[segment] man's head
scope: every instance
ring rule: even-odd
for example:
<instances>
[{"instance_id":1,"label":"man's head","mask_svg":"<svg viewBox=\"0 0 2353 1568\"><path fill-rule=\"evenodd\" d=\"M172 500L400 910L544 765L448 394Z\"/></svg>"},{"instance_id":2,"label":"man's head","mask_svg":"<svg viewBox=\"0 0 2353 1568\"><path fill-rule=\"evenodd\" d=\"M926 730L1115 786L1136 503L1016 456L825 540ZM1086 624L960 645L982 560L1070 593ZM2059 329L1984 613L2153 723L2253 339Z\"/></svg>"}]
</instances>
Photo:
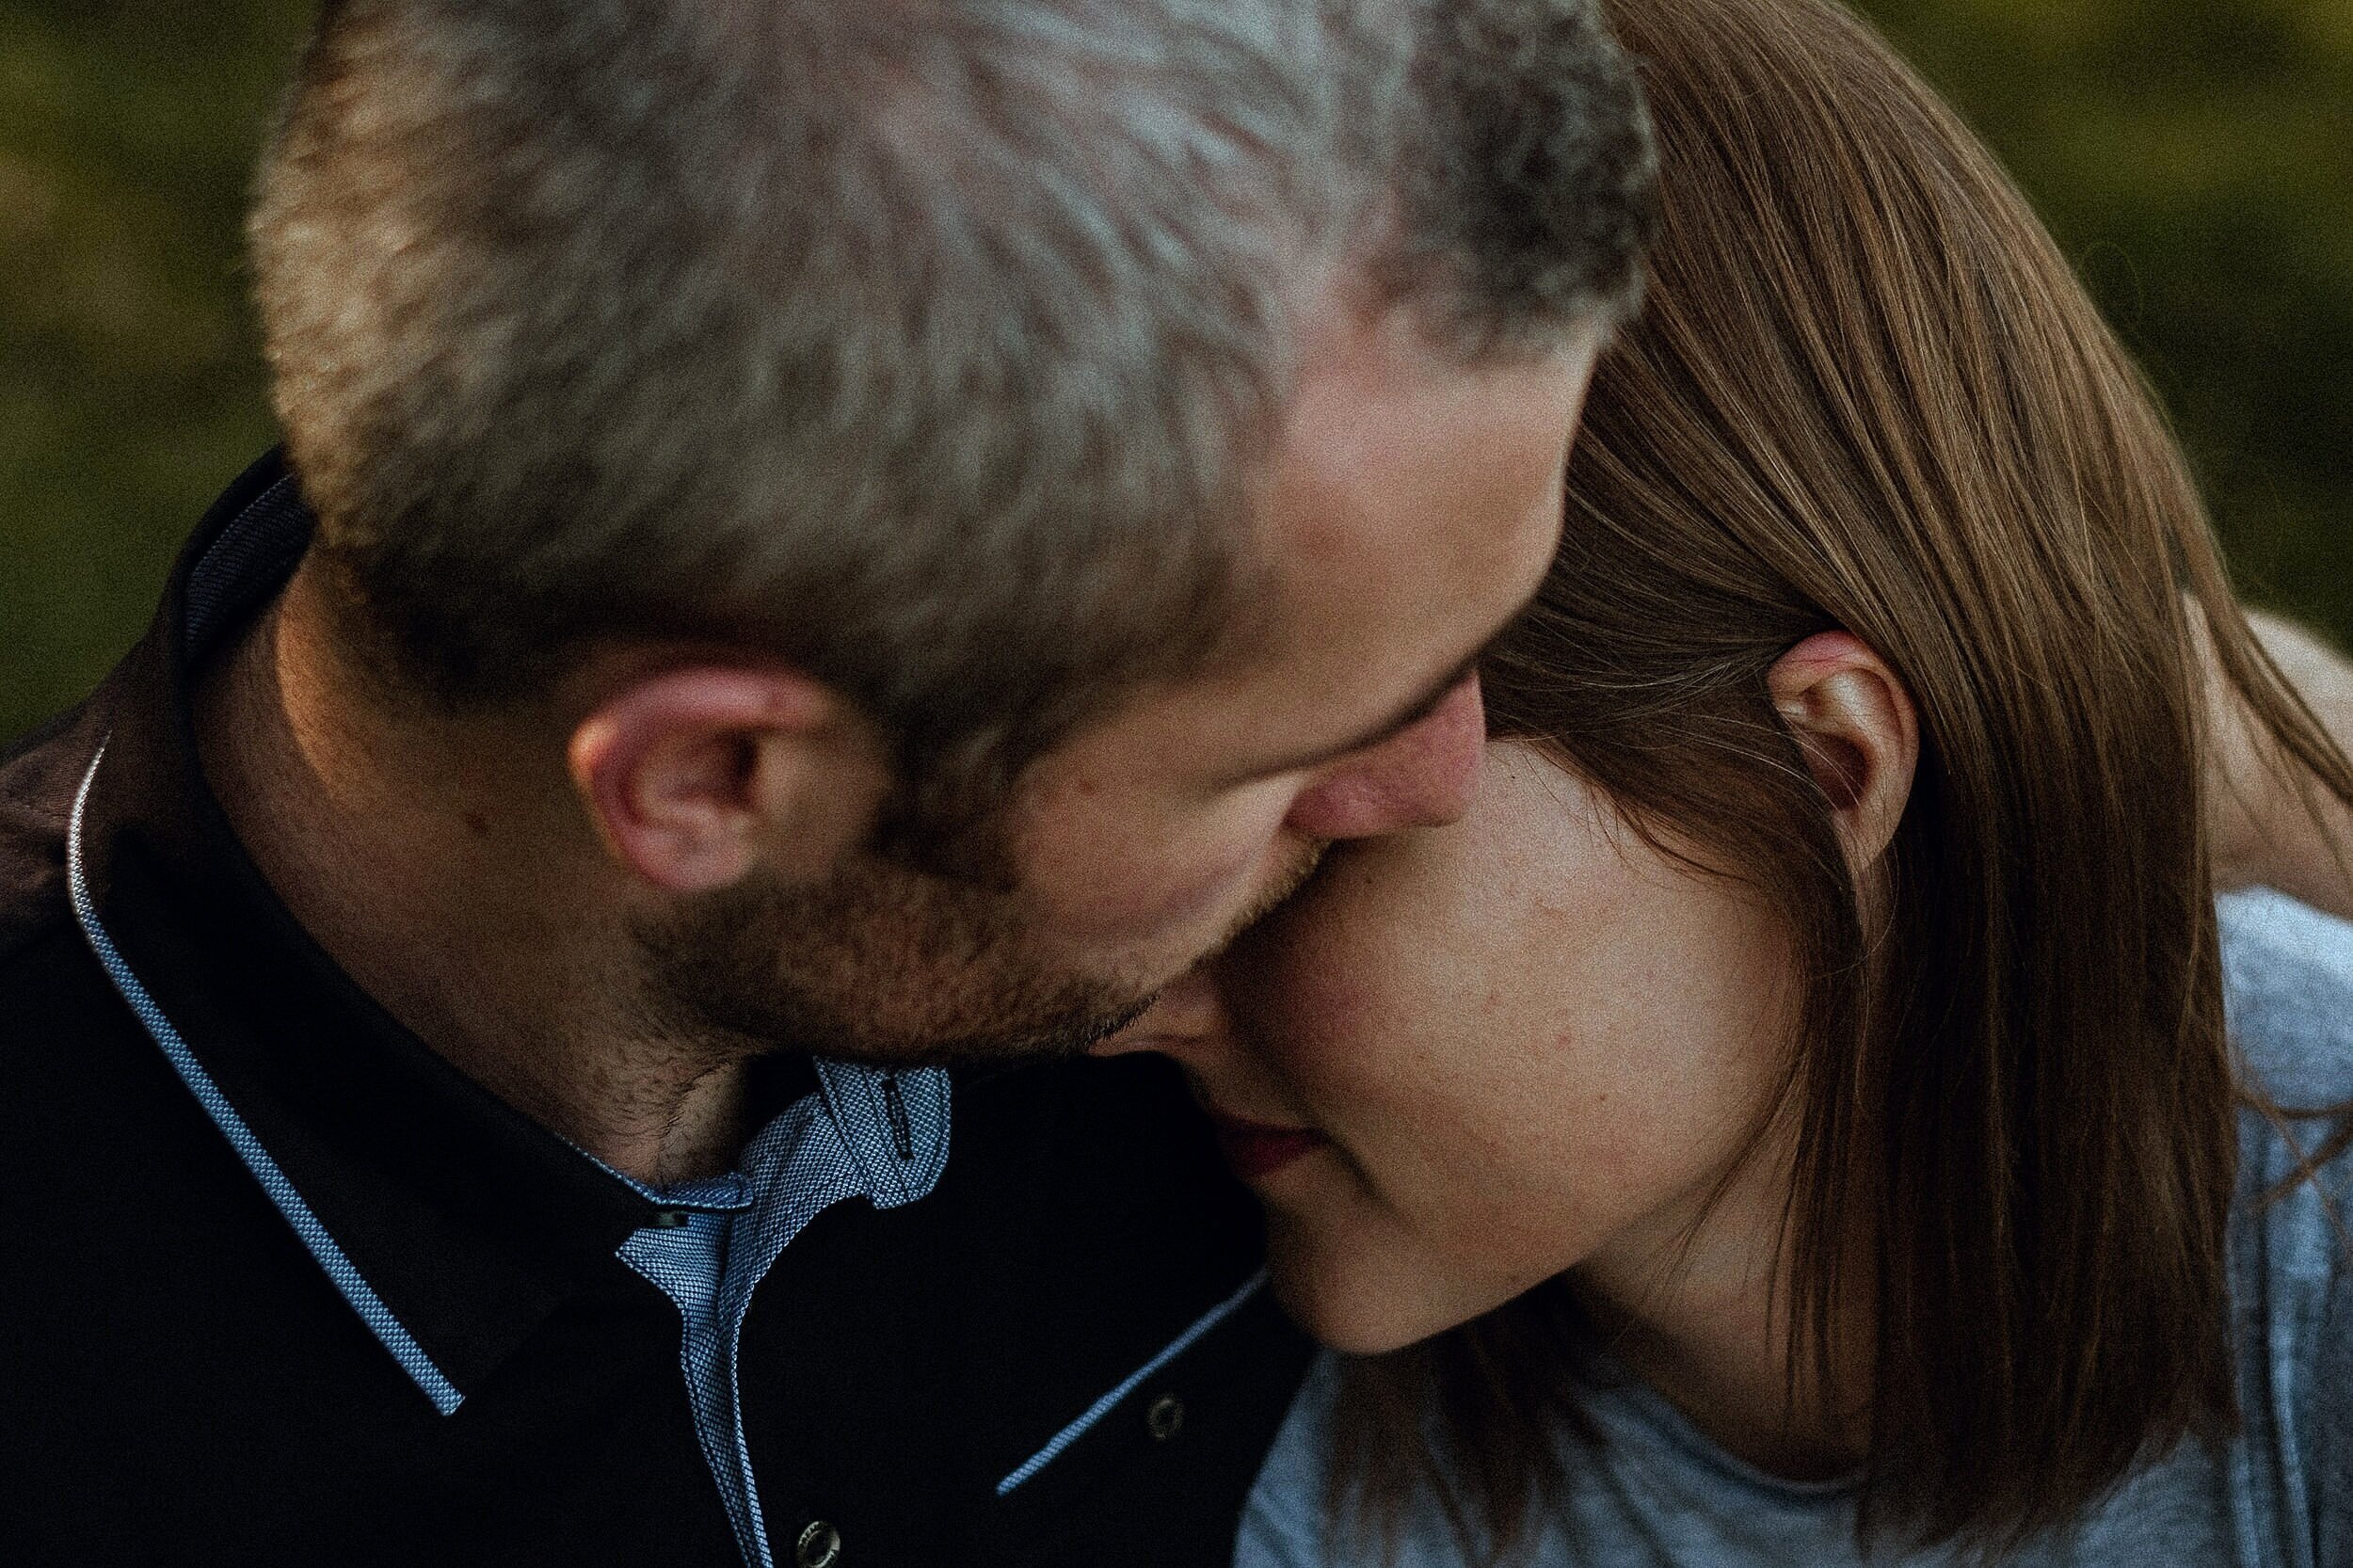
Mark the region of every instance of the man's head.
<instances>
[{"instance_id":1,"label":"man's head","mask_svg":"<svg viewBox=\"0 0 2353 1568\"><path fill-rule=\"evenodd\" d=\"M351 649L427 707L564 716L571 772L624 885L666 1005L753 1035L892 1054L1086 1035L1226 935L1332 840L1437 821L1458 809L1480 722L1475 687L1453 679L1533 586L1557 533L1557 471L1593 351L1633 296L1652 164L1635 88L1583 0L908 0L854 7L771 0L349 0L328 10L263 178L254 251L279 407Z\"/></svg>"}]
</instances>

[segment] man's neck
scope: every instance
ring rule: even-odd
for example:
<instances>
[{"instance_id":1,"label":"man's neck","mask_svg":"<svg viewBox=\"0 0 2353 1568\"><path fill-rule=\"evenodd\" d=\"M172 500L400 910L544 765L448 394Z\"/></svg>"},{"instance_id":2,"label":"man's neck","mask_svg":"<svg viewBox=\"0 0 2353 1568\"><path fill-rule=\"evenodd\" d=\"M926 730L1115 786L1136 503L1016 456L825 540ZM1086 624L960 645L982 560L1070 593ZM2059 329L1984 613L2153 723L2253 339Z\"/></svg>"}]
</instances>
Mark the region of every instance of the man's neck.
<instances>
[{"instance_id":1,"label":"man's neck","mask_svg":"<svg viewBox=\"0 0 2353 1568\"><path fill-rule=\"evenodd\" d=\"M659 1186L728 1169L745 1138L742 1053L665 1035L643 1020L634 955L610 868L572 803L559 740L536 737L511 721L460 719L387 702L351 675L325 632L316 558L307 559L280 600L200 675L194 713L203 772L246 850L294 917L359 985L433 1049L502 1098L616 1170Z\"/></svg>"}]
</instances>

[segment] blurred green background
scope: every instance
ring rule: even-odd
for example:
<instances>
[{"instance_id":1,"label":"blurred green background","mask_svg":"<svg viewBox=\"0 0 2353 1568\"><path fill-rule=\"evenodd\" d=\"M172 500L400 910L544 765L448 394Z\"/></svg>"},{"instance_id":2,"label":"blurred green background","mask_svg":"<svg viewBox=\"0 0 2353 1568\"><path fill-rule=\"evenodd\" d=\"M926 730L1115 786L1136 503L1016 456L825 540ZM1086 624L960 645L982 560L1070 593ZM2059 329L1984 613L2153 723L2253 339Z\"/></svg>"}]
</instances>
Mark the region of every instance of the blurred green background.
<instances>
[{"instance_id":1,"label":"blurred green background","mask_svg":"<svg viewBox=\"0 0 2353 1568\"><path fill-rule=\"evenodd\" d=\"M1866 0L1866 9L1958 103L2011 167L2175 410L2249 595L2353 640L2353 0ZM139 632L176 544L217 488L272 440L240 267L239 219L249 162L312 6L305 0L0 0L0 738L16 733L73 700Z\"/></svg>"}]
</instances>

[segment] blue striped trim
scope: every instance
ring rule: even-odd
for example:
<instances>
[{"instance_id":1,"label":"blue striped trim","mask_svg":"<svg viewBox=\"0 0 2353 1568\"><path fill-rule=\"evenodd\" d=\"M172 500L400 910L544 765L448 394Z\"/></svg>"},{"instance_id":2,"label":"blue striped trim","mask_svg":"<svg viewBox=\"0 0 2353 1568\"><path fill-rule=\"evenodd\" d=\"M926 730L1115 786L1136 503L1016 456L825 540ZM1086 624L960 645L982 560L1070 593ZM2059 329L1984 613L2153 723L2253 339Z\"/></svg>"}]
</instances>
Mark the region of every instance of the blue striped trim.
<instances>
[{"instance_id":1,"label":"blue striped trim","mask_svg":"<svg viewBox=\"0 0 2353 1568\"><path fill-rule=\"evenodd\" d=\"M131 969L99 920L84 872L83 834L85 808L106 747L102 744L77 792L69 824L67 862L69 890L73 913L91 949L121 996L161 1048L173 1068L357 1314L444 1416L456 1413L464 1397L370 1286L204 1068Z\"/></svg>"},{"instance_id":2,"label":"blue striped trim","mask_svg":"<svg viewBox=\"0 0 2353 1568\"><path fill-rule=\"evenodd\" d=\"M1237 1310L1268 1282L1263 1268L1228 1297L1182 1332L1177 1337L1055 1435L1040 1450L996 1484L996 1494L1002 1497L1042 1471L1146 1380L1157 1373Z\"/></svg>"}]
</instances>

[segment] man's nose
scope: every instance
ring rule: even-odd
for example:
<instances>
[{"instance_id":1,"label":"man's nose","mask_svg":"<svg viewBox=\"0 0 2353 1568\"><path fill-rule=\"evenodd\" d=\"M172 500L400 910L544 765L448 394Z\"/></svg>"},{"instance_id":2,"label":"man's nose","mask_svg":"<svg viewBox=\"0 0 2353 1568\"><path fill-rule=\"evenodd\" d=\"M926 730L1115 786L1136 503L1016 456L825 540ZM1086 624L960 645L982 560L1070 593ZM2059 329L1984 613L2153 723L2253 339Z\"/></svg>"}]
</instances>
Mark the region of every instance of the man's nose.
<instances>
[{"instance_id":1,"label":"man's nose","mask_svg":"<svg viewBox=\"0 0 2353 1568\"><path fill-rule=\"evenodd\" d=\"M1480 683L1475 673L1452 691L1423 719L1344 765L1300 794L1287 819L1287 826L1306 837L1330 840L1369 838L1414 827L1442 825L1459 819L1469 807L1479 779L1486 731Z\"/></svg>"}]
</instances>

